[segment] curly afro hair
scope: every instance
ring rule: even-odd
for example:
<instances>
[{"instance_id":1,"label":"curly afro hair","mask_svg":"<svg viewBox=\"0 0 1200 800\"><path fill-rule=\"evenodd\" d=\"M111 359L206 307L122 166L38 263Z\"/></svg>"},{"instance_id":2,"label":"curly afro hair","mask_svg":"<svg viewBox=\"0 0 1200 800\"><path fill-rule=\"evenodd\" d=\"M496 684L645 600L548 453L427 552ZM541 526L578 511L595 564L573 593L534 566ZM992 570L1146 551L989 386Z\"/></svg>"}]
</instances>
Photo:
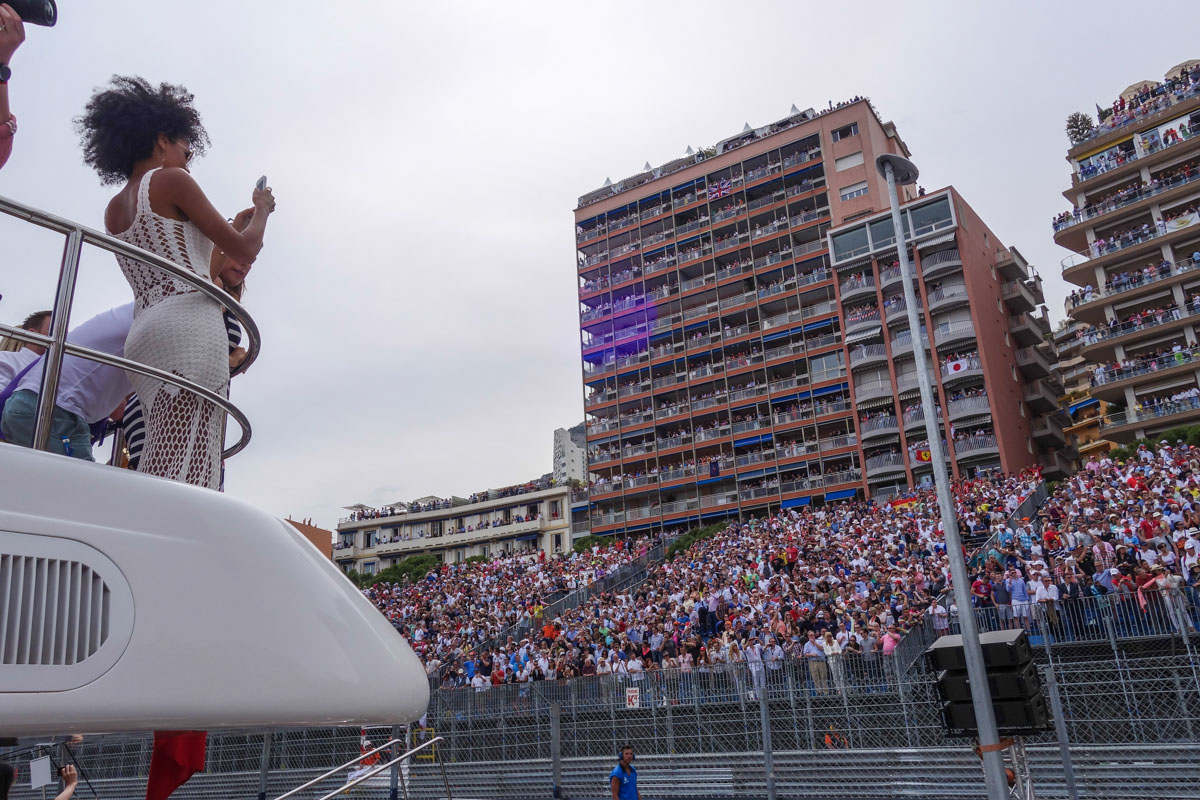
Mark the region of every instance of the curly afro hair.
<instances>
[{"instance_id":1,"label":"curly afro hair","mask_svg":"<svg viewBox=\"0 0 1200 800\"><path fill-rule=\"evenodd\" d=\"M135 76L113 76L108 87L95 91L82 114L74 120L80 137L85 163L95 169L104 185L117 184L129 179L136 163L152 154L159 135L164 135L173 140L185 140L197 155L203 155L209 140L198 112L192 104L195 97L182 86L165 83L155 87L143 78Z\"/></svg>"}]
</instances>

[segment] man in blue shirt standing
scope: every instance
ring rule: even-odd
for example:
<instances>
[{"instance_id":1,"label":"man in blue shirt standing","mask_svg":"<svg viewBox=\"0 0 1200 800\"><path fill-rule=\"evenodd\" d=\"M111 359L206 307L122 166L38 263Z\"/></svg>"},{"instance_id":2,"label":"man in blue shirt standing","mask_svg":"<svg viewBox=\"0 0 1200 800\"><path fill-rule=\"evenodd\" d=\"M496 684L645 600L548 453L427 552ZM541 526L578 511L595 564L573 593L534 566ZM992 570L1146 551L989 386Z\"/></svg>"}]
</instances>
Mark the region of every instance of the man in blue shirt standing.
<instances>
[{"instance_id":1,"label":"man in blue shirt standing","mask_svg":"<svg viewBox=\"0 0 1200 800\"><path fill-rule=\"evenodd\" d=\"M610 774L610 784L612 800L641 800L640 793L637 788L637 770L632 765L634 754L632 746L626 745L620 750L620 761Z\"/></svg>"}]
</instances>

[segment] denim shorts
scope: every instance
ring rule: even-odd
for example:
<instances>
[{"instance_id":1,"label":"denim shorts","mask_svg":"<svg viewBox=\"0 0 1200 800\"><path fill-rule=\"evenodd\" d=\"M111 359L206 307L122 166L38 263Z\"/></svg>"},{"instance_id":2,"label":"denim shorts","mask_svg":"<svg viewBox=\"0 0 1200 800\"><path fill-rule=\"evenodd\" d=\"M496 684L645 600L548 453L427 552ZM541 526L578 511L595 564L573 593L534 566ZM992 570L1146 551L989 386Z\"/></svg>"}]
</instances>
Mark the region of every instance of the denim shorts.
<instances>
[{"instance_id":1,"label":"denim shorts","mask_svg":"<svg viewBox=\"0 0 1200 800\"><path fill-rule=\"evenodd\" d=\"M90 430L86 420L74 413L56 406L52 419L49 436L44 449L50 452L93 462ZM0 430L8 442L28 447L33 440L38 400L38 394L30 390L21 390L12 394L4 405L3 416L0 420Z\"/></svg>"}]
</instances>

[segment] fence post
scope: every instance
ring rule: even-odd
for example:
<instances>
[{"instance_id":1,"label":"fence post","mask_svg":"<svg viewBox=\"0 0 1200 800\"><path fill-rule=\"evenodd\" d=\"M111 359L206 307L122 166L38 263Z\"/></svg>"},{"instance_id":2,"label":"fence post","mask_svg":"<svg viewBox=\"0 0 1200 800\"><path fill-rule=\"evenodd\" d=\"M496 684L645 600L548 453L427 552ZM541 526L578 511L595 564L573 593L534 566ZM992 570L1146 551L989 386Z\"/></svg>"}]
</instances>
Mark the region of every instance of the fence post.
<instances>
[{"instance_id":1,"label":"fence post","mask_svg":"<svg viewBox=\"0 0 1200 800\"><path fill-rule=\"evenodd\" d=\"M1065 717L1055 673L1055 667L1048 647L1047 652L1049 661L1046 674L1051 709L1064 772L1064 778L1069 800L1079 800L1068 736L1065 721Z\"/></svg>"},{"instance_id":2,"label":"fence post","mask_svg":"<svg viewBox=\"0 0 1200 800\"><path fill-rule=\"evenodd\" d=\"M561 703L555 700L550 707L552 772L553 780L552 795L556 800L561 797L562 778L561 763L561 734L560 723Z\"/></svg>"},{"instance_id":3,"label":"fence post","mask_svg":"<svg viewBox=\"0 0 1200 800\"><path fill-rule=\"evenodd\" d=\"M393 764L389 772L389 800L397 800L398 796L399 782L399 776L400 764ZM391 757L395 758L407 751L407 738L406 736L402 747L397 747L394 743L391 749ZM392 726L390 738L394 741L400 737L402 729L398 726Z\"/></svg>"},{"instance_id":4,"label":"fence post","mask_svg":"<svg viewBox=\"0 0 1200 800\"><path fill-rule=\"evenodd\" d=\"M759 692L760 721L762 733L763 760L766 784L766 800L777 800L773 762L773 751L771 737L770 719L766 686L764 685L763 690Z\"/></svg>"},{"instance_id":5,"label":"fence post","mask_svg":"<svg viewBox=\"0 0 1200 800\"><path fill-rule=\"evenodd\" d=\"M260 760L260 768L258 800L265 800L267 791L267 784L270 764L271 742L273 735L272 730L266 730L264 734L262 750Z\"/></svg>"}]
</instances>

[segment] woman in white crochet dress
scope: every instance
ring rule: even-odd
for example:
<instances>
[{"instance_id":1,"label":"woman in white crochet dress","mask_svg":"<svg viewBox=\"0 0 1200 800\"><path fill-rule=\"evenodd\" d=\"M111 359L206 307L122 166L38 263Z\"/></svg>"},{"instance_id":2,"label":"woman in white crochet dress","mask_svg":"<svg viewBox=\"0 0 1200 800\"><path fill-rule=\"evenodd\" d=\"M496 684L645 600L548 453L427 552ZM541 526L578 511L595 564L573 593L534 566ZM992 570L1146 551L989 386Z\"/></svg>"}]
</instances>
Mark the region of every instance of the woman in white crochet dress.
<instances>
[{"instance_id":1,"label":"woman in white crochet dress","mask_svg":"<svg viewBox=\"0 0 1200 800\"><path fill-rule=\"evenodd\" d=\"M210 258L214 245L240 263L251 264L261 249L268 216L275 207L270 190L253 192L253 211L249 224L240 233L214 208L187 169L193 156L204 151L208 139L190 94L182 87L163 83L156 87L138 77L114 77L109 86L94 93L76 124L81 136L85 162L96 170L104 184L124 184L105 210L105 226L115 237L164 257L211 283ZM228 340L221 306L193 288L155 269L118 255L118 262L135 294L134 320L124 349L127 358L180 375L224 396L230 378ZM213 489L220 487L223 411L207 401L154 379L131 374L130 379L144 407L147 434L139 471Z\"/></svg>"}]
</instances>

